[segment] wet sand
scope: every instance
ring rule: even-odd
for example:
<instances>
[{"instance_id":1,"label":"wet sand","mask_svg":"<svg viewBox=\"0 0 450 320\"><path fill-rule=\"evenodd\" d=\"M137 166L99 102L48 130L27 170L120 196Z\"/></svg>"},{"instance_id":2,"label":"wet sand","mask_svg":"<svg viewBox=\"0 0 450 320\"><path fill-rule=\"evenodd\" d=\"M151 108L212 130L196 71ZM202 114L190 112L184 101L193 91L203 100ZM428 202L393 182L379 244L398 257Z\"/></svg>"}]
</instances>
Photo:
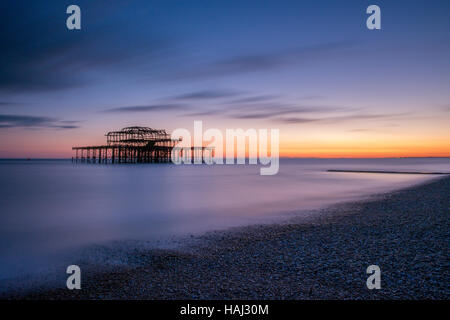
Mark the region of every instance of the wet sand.
<instances>
[{"instance_id":1,"label":"wet sand","mask_svg":"<svg viewBox=\"0 0 450 320\"><path fill-rule=\"evenodd\" d=\"M130 253L140 262L138 267L119 267L114 269L83 272L82 289L70 291L64 288L39 290L26 294L10 294L5 298L34 299L446 299L450 298L449 257L450 231L449 226L450 202L450 177L444 177L425 184L387 194L378 195L372 199L335 206L322 211L314 218L307 221L294 219L288 223L247 227L218 232L212 232L191 239L190 244L179 250L138 250ZM368 290L366 286L366 268L370 265L378 265L381 269L381 290Z\"/></svg>"}]
</instances>

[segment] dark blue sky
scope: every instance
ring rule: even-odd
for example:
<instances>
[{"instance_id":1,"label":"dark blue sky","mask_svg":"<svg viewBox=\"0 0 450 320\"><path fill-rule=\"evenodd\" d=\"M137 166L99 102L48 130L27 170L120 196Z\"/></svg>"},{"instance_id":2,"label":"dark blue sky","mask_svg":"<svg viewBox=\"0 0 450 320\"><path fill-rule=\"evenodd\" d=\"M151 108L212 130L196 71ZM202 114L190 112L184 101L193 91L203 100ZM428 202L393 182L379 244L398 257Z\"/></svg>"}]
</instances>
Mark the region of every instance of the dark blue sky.
<instances>
[{"instance_id":1,"label":"dark blue sky","mask_svg":"<svg viewBox=\"0 0 450 320\"><path fill-rule=\"evenodd\" d=\"M0 157L35 155L56 156L70 154L70 145L102 141L104 132L130 125L145 125L160 128L190 127L193 120L203 120L209 127L280 127L285 154L296 154L297 148L311 148L304 154L313 155L315 144L323 148L315 151L326 154L340 146L343 152L354 145L374 143L381 153L403 146L434 146L429 152L449 152L450 42L449 1L199 1L195 0L175 1L8 1L0 3L1 26L0 79L0 136ZM82 14L82 31L66 30L66 7L71 4L79 4ZM370 31L365 26L367 15L364 11L370 3L381 6L382 29ZM391 142L385 145L379 143L387 139Z\"/></svg>"}]
</instances>

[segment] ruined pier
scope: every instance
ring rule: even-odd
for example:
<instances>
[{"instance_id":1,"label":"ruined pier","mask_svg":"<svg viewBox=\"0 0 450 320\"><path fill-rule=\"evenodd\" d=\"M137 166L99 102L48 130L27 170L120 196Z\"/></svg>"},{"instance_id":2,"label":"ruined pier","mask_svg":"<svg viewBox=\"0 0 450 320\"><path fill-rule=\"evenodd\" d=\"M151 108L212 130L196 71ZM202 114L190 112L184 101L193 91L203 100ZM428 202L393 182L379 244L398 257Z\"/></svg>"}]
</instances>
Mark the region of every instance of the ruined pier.
<instances>
[{"instance_id":1,"label":"ruined pier","mask_svg":"<svg viewBox=\"0 0 450 320\"><path fill-rule=\"evenodd\" d=\"M73 162L108 164L137 163L166 163L171 162L172 153L179 157L187 157L193 159L200 159L201 162L206 162L213 157L213 148L209 147L201 147L179 148L175 146L181 141L173 139L165 130L158 130L147 127L126 127L119 131L113 131L106 134L107 140L105 145L91 146L76 146L71 149L75 151L75 155L71 158ZM175 148L177 152L171 153Z\"/></svg>"}]
</instances>

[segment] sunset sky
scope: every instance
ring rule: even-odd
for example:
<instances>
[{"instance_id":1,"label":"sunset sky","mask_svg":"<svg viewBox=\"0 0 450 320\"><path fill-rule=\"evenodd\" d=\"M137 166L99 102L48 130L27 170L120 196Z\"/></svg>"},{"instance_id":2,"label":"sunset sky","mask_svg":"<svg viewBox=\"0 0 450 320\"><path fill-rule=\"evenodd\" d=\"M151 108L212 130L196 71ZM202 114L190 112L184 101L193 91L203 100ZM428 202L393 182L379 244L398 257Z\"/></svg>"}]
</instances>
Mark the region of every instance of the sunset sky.
<instances>
[{"instance_id":1,"label":"sunset sky","mask_svg":"<svg viewBox=\"0 0 450 320\"><path fill-rule=\"evenodd\" d=\"M160 129L192 128L194 120L202 120L205 128L280 128L280 151L282 156L327 157L450 156L450 1L251 1L247 0L121 1L78 0L64 1L7 1L0 2L0 158L59 158L72 156L72 145L104 144L106 132L133 125L140 125ZM66 27L66 7L76 3L82 10L81 30L70 31ZM365 9L373 3L381 7L381 30L367 30Z\"/></svg>"}]
</instances>

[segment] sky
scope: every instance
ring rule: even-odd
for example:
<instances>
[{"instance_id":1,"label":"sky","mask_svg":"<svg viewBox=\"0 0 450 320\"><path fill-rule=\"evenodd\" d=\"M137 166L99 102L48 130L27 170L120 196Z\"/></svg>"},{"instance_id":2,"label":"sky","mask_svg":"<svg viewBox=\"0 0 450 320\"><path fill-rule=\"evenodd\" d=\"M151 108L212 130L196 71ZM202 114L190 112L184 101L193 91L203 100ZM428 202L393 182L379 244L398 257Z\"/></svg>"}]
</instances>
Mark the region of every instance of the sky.
<instances>
[{"instance_id":1,"label":"sky","mask_svg":"<svg viewBox=\"0 0 450 320\"><path fill-rule=\"evenodd\" d=\"M450 1L348 1L180 0L143 1L63 0L4 0L0 5L0 158L63 158L72 156L72 146L104 144L106 132L137 125L172 131L178 128L192 129L194 120L202 120L204 128L280 129L280 155L287 157L371 157L450 156ZM76 3L81 9L81 30L68 30L66 7ZM368 30L366 8L373 3L381 8L381 30Z\"/></svg>"}]
</instances>

